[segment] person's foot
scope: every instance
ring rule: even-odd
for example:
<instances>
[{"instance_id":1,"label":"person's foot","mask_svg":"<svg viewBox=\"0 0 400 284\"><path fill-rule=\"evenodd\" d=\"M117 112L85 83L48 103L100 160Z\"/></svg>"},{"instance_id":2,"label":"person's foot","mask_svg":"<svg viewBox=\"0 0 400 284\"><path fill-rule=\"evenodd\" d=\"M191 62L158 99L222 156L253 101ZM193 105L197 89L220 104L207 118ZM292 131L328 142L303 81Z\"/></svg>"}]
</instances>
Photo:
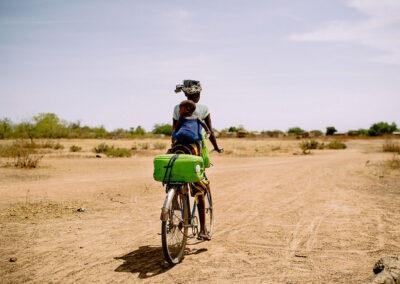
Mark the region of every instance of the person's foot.
<instances>
[{"instance_id":1,"label":"person's foot","mask_svg":"<svg viewBox=\"0 0 400 284\"><path fill-rule=\"evenodd\" d=\"M201 232L198 234L198 238L197 238L198 240L209 241L211 240L211 237L207 234L205 232Z\"/></svg>"}]
</instances>

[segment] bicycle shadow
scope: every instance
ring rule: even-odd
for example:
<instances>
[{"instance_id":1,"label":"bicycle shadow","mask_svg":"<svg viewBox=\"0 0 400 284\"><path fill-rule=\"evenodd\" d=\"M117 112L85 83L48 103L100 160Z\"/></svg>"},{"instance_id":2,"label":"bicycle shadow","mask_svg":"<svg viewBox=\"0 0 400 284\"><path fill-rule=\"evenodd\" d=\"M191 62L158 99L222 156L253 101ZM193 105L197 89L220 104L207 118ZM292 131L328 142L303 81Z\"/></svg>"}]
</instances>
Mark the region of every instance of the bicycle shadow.
<instances>
[{"instance_id":1,"label":"bicycle shadow","mask_svg":"<svg viewBox=\"0 0 400 284\"><path fill-rule=\"evenodd\" d=\"M138 278L144 279L152 277L163 273L173 268L165 261L162 250L162 247L158 246L142 246L138 248L138 249L120 257L114 257L114 259L119 260L124 260L125 262L119 266L113 271L118 272L123 272L138 273ZM185 256L198 254L207 251L205 248L201 249L191 249L185 248Z\"/></svg>"}]
</instances>

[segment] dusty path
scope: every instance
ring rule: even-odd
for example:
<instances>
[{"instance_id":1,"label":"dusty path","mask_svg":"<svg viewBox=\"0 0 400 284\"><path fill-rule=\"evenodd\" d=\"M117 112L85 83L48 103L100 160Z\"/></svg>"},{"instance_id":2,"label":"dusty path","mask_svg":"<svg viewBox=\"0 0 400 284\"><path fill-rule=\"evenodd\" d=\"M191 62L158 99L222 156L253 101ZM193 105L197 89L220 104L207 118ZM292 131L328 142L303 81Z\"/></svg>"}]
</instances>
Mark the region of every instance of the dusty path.
<instances>
[{"instance_id":1,"label":"dusty path","mask_svg":"<svg viewBox=\"0 0 400 284\"><path fill-rule=\"evenodd\" d=\"M371 277L374 262L384 255L400 254L400 180L398 175L389 174L375 165L391 155L365 150L365 143L354 143L346 151L326 151L310 156L247 158L214 157L215 168L209 169L215 209L215 233L212 241L205 243L190 242L188 254L181 265L169 269L162 259L159 234L160 229L159 214L164 195L161 185L152 180L152 159L146 157L126 159L47 159L41 169L29 172L23 172L11 169L0 169L0 174L3 180L0 184L0 278L3 283L31 282L36 283L50 282L109 283L143 282L192 283L204 280L208 282L268 283L361 283ZM88 212L80 213L74 211L79 207L85 207ZM7 262L12 255L18 258L16 263Z\"/></svg>"}]
</instances>

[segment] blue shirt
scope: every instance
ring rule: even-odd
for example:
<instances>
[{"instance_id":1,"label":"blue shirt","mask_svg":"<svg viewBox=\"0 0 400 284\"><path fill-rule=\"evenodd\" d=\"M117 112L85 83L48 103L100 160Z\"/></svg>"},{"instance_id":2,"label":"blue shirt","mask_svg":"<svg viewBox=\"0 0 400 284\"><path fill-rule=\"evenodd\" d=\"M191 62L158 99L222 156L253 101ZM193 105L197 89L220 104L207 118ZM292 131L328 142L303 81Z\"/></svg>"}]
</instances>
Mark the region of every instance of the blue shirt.
<instances>
[{"instance_id":1,"label":"blue shirt","mask_svg":"<svg viewBox=\"0 0 400 284\"><path fill-rule=\"evenodd\" d=\"M202 137L201 133L202 127L197 119L184 119L180 128L177 132L173 132L172 136L175 139L179 142L185 144L189 144L201 141Z\"/></svg>"}]
</instances>

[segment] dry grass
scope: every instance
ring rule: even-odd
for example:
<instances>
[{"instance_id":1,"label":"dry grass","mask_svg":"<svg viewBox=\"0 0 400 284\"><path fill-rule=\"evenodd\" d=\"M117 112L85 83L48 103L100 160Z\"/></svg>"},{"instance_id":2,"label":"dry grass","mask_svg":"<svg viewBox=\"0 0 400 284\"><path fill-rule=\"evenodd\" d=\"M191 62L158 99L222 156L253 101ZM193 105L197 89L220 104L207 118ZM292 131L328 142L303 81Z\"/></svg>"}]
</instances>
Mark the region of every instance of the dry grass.
<instances>
[{"instance_id":1,"label":"dry grass","mask_svg":"<svg viewBox=\"0 0 400 284\"><path fill-rule=\"evenodd\" d=\"M80 152L82 149L82 147L74 145L73 144L70 148L70 152Z\"/></svg>"},{"instance_id":2,"label":"dry grass","mask_svg":"<svg viewBox=\"0 0 400 284\"><path fill-rule=\"evenodd\" d=\"M166 143L159 142L155 142L154 144L153 142L153 149L156 150L162 150L166 148Z\"/></svg>"},{"instance_id":3,"label":"dry grass","mask_svg":"<svg viewBox=\"0 0 400 284\"><path fill-rule=\"evenodd\" d=\"M345 143L338 141L333 141L325 145L325 148L330 149L346 149L347 147Z\"/></svg>"},{"instance_id":4,"label":"dry grass","mask_svg":"<svg viewBox=\"0 0 400 284\"><path fill-rule=\"evenodd\" d=\"M125 148L115 147L114 145L110 146L104 143L101 143L96 147L92 150L96 153L102 153L106 155L108 157L131 157L132 155L132 153L130 149Z\"/></svg>"},{"instance_id":5,"label":"dry grass","mask_svg":"<svg viewBox=\"0 0 400 284\"><path fill-rule=\"evenodd\" d=\"M27 143L23 141L14 141L10 144L6 144L0 145L0 157L6 158L5 166L11 166L19 168L35 168L38 166L39 162L43 157L43 155L38 155L36 149L36 145L32 143Z\"/></svg>"},{"instance_id":6,"label":"dry grass","mask_svg":"<svg viewBox=\"0 0 400 284\"><path fill-rule=\"evenodd\" d=\"M396 169L400 169L400 160L398 156L399 155L393 155L393 157L387 161L386 162L387 166L392 169L394 170Z\"/></svg>"},{"instance_id":7,"label":"dry grass","mask_svg":"<svg viewBox=\"0 0 400 284\"><path fill-rule=\"evenodd\" d=\"M343 142L337 141L333 141L329 143L325 144L324 142L319 142L315 140L307 140L309 141L304 141L299 144L301 145L299 145L302 150L302 153L305 154L309 154L311 153L310 150L321 149L319 150L326 149L336 149L334 150L341 149L345 149L348 147Z\"/></svg>"},{"instance_id":8,"label":"dry grass","mask_svg":"<svg viewBox=\"0 0 400 284\"><path fill-rule=\"evenodd\" d=\"M395 142L390 141L386 141L383 145L382 148L384 152L390 152L399 153L400 155L400 144Z\"/></svg>"}]
</instances>

